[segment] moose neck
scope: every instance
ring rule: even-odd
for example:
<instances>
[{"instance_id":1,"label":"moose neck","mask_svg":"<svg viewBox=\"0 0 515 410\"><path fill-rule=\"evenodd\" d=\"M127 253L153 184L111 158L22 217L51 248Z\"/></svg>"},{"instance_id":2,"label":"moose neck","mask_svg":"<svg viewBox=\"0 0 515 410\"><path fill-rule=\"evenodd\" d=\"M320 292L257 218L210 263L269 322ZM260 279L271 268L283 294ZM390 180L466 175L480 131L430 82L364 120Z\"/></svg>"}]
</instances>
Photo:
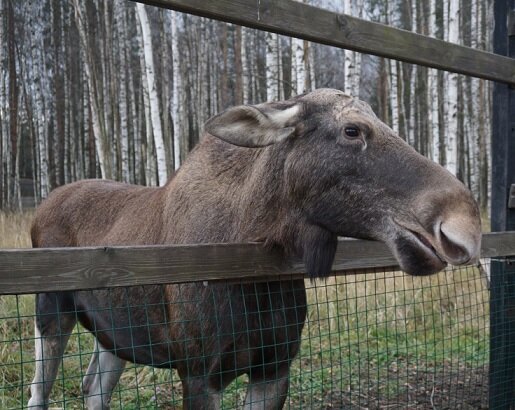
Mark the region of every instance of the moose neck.
<instances>
[{"instance_id":1,"label":"moose neck","mask_svg":"<svg viewBox=\"0 0 515 410\"><path fill-rule=\"evenodd\" d=\"M207 135L190 155L177 174L165 188L169 199L166 203L165 215L170 224L166 240L185 243L189 241L216 242L258 241L267 239L273 226L277 226L277 220L283 211L281 158L273 147L258 149L242 148L230 145L214 137ZM182 225L182 221L188 221L191 226Z\"/></svg>"},{"instance_id":2,"label":"moose neck","mask_svg":"<svg viewBox=\"0 0 515 410\"><path fill-rule=\"evenodd\" d=\"M336 235L320 227L309 223L292 199L288 198L284 175L284 165L288 152L282 147L272 146L260 149L251 149L232 146L208 135L192 153L176 176L167 187L169 198L165 214L170 225L165 241L172 243L237 242L261 241L281 248L288 254L294 254L303 258L309 273L314 276L326 276L330 270L336 247Z\"/></svg>"}]
</instances>

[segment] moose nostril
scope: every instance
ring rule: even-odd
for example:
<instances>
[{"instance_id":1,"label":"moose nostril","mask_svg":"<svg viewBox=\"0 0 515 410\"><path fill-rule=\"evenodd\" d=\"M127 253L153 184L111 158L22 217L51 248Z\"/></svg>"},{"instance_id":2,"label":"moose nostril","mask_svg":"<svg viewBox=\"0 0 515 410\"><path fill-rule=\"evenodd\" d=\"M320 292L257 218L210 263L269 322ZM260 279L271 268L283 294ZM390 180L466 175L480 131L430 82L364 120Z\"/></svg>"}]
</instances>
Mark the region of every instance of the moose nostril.
<instances>
[{"instance_id":1,"label":"moose nostril","mask_svg":"<svg viewBox=\"0 0 515 410\"><path fill-rule=\"evenodd\" d=\"M440 227L440 244L447 260L451 263L457 265L468 263L474 256L475 250L474 252L475 247L473 243L469 241L469 238L461 232L444 223Z\"/></svg>"}]
</instances>

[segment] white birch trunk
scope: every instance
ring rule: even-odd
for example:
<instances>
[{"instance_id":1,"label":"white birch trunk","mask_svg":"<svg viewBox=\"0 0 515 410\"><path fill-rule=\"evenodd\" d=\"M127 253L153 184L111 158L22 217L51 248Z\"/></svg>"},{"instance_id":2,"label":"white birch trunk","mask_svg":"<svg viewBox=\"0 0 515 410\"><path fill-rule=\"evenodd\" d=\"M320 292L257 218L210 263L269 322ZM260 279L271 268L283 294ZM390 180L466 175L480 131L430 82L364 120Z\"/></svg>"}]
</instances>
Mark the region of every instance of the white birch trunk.
<instances>
[{"instance_id":1,"label":"white birch trunk","mask_svg":"<svg viewBox=\"0 0 515 410\"><path fill-rule=\"evenodd\" d=\"M446 168L456 176L457 170L457 144L458 122L458 86L459 76L455 73L451 73L449 76L449 81L447 86L448 104L448 128L446 150ZM449 0L448 29L449 41L458 44L459 42L459 16L460 10L458 1Z\"/></svg>"},{"instance_id":2,"label":"white birch trunk","mask_svg":"<svg viewBox=\"0 0 515 410\"><path fill-rule=\"evenodd\" d=\"M8 86L7 39L6 26L0 23L0 108L0 190L0 204L5 205L5 193L7 188L4 184L5 179L4 177L7 170L7 161L10 151L8 148L9 123ZM7 5L5 0L0 0L0 18L4 21Z\"/></svg>"},{"instance_id":3,"label":"white birch trunk","mask_svg":"<svg viewBox=\"0 0 515 410\"><path fill-rule=\"evenodd\" d=\"M440 158L441 165L445 166L447 159L447 140L449 133L448 124L449 109L448 104L449 104L447 91L448 89L449 78L450 72L444 71L442 76L443 78L442 84L443 88L443 93L441 93L441 100L438 102L441 104L443 113L442 117L444 134L442 138L439 139L439 144L440 152L445 154L445 158ZM449 42L449 2L453 0L442 0L443 6L443 20L442 24L443 34L443 40ZM441 146L442 143L444 147Z\"/></svg>"},{"instance_id":4,"label":"white birch trunk","mask_svg":"<svg viewBox=\"0 0 515 410\"><path fill-rule=\"evenodd\" d=\"M278 49L278 35L274 33L268 32L266 34L266 81L267 97L267 101L276 101L279 97L279 72Z\"/></svg>"},{"instance_id":5,"label":"white birch trunk","mask_svg":"<svg viewBox=\"0 0 515 410\"><path fill-rule=\"evenodd\" d=\"M309 43L309 56L308 54L309 62L309 73L310 82L309 80L310 86L310 91L314 90L316 87L316 80L315 61L315 57L316 43Z\"/></svg>"},{"instance_id":6,"label":"white birch trunk","mask_svg":"<svg viewBox=\"0 0 515 410\"><path fill-rule=\"evenodd\" d=\"M284 82L283 61L283 57L282 52L283 54L281 43L281 38L282 37L278 36L278 44L277 42L278 48L278 96L279 100L284 100Z\"/></svg>"},{"instance_id":7,"label":"white birch trunk","mask_svg":"<svg viewBox=\"0 0 515 410\"><path fill-rule=\"evenodd\" d=\"M36 113L35 124L37 139L37 143L38 161L40 198L45 198L49 192L49 171L47 141L47 120L43 97L43 82L44 68L42 50L41 46L43 33L42 24L42 11L43 3L38 3L35 7L37 6L36 17L31 24L33 29L31 38L32 70L33 87L32 94L34 99L33 104Z\"/></svg>"},{"instance_id":8,"label":"white birch trunk","mask_svg":"<svg viewBox=\"0 0 515 410\"><path fill-rule=\"evenodd\" d=\"M344 51L344 65L345 85L344 92L349 95L353 95L353 83L352 79L354 74L353 51L346 49ZM350 15L352 14L351 0L343 0L343 13Z\"/></svg>"},{"instance_id":9,"label":"white birch trunk","mask_svg":"<svg viewBox=\"0 0 515 410\"><path fill-rule=\"evenodd\" d=\"M173 141L174 163L174 169L177 170L181 164L181 143L182 131L181 127L182 111L183 105L180 98L182 94L182 78L180 68L179 39L179 33L178 28L179 18L178 13L174 11L170 11L169 14L171 26L172 44L172 54L173 84L171 108L171 113L173 124Z\"/></svg>"},{"instance_id":10,"label":"white birch trunk","mask_svg":"<svg viewBox=\"0 0 515 410\"><path fill-rule=\"evenodd\" d=\"M217 63L218 61L218 52L214 50L214 47L212 47L208 55L209 58L208 63L211 68L209 74L209 90L211 90L210 97L210 113L217 113L219 104L217 91L219 82L219 72ZM213 28L211 25L211 32Z\"/></svg>"},{"instance_id":11,"label":"white birch trunk","mask_svg":"<svg viewBox=\"0 0 515 410\"><path fill-rule=\"evenodd\" d=\"M127 41L126 22L125 14L126 2L118 0L115 4L115 18L118 34L118 40L121 45L119 48L121 68L119 66L119 94L120 132L120 141L121 177L124 182L130 182L129 163L129 148L128 125L127 85L126 72L128 68L127 51L125 45Z\"/></svg>"},{"instance_id":12,"label":"white birch trunk","mask_svg":"<svg viewBox=\"0 0 515 410\"><path fill-rule=\"evenodd\" d=\"M349 50L345 50L345 61L344 65L345 75L345 93L354 96L358 97L359 93L361 68L361 54ZM363 5L363 0L357 0L353 1L349 0L344 0L343 5L343 12L346 14L358 17L362 17Z\"/></svg>"},{"instance_id":13,"label":"white birch trunk","mask_svg":"<svg viewBox=\"0 0 515 410\"><path fill-rule=\"evenodd\" d=\"M472 164L471 174L471 189L479 199L480 191L481 165L480 167L481 157L478 133L479 135L479 118L480 114L479 105L480 91L479 87L480 79L470 77L471 97L470 103L470 112L468 112L468 121L467 121L469 145L472 151L469 155L471 155L470 159ZM471 15L470 19L471 29L471 47L478 48L480 27L479 9L478 0L472 0L471 5Z\"/></svg>"},{"instance_id":14,"label":"white birch trunk","mask_svg":"<svg viewBox=\"0 0 515 410\"><path fill-rule=\"evenodd\" d=\"M396 60L389 60L390 68L390 99L392 116L391 117L391 126L394 131L398 134L400 134L399 121L399 116L398 85L398 69Z\"/></svg>"},{"instance_id":15,"label":"white birch trunk","mask_svg":"<svg viewBox=\"0 0 515 410\"><path fill-rule=\"evenodd\" d=\"M67 30L64 28L69 26L68 13L64 13L64 4L60 3L61 21L61 31L60 33L61 39L63 72L63 93L64 135L65 139L64 160L64 180L65 184L77 180L77 162L74 160L76 152L77 141L70 115L71 108L70 83L70 73L66 68L68 64L68 58L66 46L66 36ZM81 111L80 106L78 115L80 116L82 109Z\"/></svg>"},{"instance_id":16,"label":"white birch trunk","mask_svg":"<svg viewBox=\"0 0 515 410\"><path fill-rule=\"evenodd\" d=\"M158 182L158 186L163 186L167 180L167 171L165 150L161 122L159 100L156 87L155 73L154 64L151 33L148 18L144 4L138 3L136 7L138 17L141 28L144 53L145 67L147 82L146 86L148 90L151 114L151 118L156 154L157 160Z\"/></svg>"},{"instance_id":17,"label":"white birch trunk","mask_svg":"<svg viewBox=\"0 0 515 410\"><path fill-rule=\"evenodd\" d=\"M245 27L241 27L241 48L242 70L242 77L243 99L243 104L248 104L250 100L250 74L248 57L247 48L248 29Z\"/></svg>"},{"instance_id":18,"label":"white birch trunk","mask_svg":"<svg viewBox=\"0 0 515 410\"><path fill-rule=\"evenodd\" d=\"M306 92L306 59L305 53L304 40L295 38L293 38L292 42L294 50L292 50L293 57L295 61L296 73L296 93L299 94Z\"/></svg>"},{"instance_id":19,"label":"white birch trunk","mask_svg":"<svg viewBox=\"0 0 515 410\"><path fill-rule=\"evenodd\" d=\"M389 91L390 95L391 117L391 128L398 134L400 134L399 123L399 90L398 61L389 59L388 63L390 78L389 85L390 83L390 89ZM397 28L399 19L396 11L395 3L392 3L386 14L386 23Z\"/></svg>"},{"instance_id":20,"label":"white birch trunk","mask_svg":"<svg viewBox=\"0 0 515 410\"><path fill-rule=\"evenodd\" d=\"M110 79L112 48L112 30L110 26L109 4L100 0L96 0L96 8L98 12L98 20L103 27L105 36L99 48L100 56L100 61L97 61L101 68L100 84L98 86L99 107L102 107L99 113L100 120L103 125L106 148L106 155L108 155L112 164L115 164L116 159L115 150L110 148L114 146L111 141L114 137L114 121L113 108L111 104L111 88L113 84ZM103 15L99 15L102 10L103 7ZM98 29L102 30L100 24ZM110 177L114 177L114 172Z\"/></svg>"},{"instance_id":21,"label":"white birch trunk","mask_svg":"<svg viewBox=\"0 0 515 410\"><path fill-rule=\"evenodd\" d=\"M209 24L211 24L206 18L200 18L200 30L199 34L198 57L199 80L197 83L197 94L199 111L196 113L197 117L195 124L200 127L208 120L210 111L208 97L210 93L209 82L208 57L210 51L208 35ZM227 90L222 90L220 91L224 92Z\"/></svg>"},{"instance_id":22,"label":"white birch trunk","mask_svg":"<svg viewBox=\"0 0 515 410\"><path fill-rule=\"evenodd\" d=\"M440 163L439 131L439 121L438 110L439 106L438 93L437 69L428 68L428 82L429 104L428 103L429 111L429 121L432 157L433 161ZM430 0L429 7L429 35L432 37L436 37L436 0Z\"/></svg>"},{"instance_id":23,"label":"white birch trunk","mask_svg":"<svg viewBox=\"0 0 515 410\"><path fill-rule=\"evenodd\" d=\"M157 181L156 182L155 167L156 159L152 154L152 150L148 148L153 146L153 130L150 109L150 100L149 95L147 75L145 67L145 61L143 39L141 25L137 23L139 48L139 56L141 71L141 84L142 90L140 105L143 109L139 111L143 113L144 123L144 129L142 126L142 136L145 135L146 146L143 146L142 142L140 143L141 157L145 171L145 184L148 186L156 185Z\"/></svg>"},{"instance_id":24,"label":"white birch trunk","mask_svg":"<svg viewBox=\"0 0 515 410\"><path fill-rule=\"evenodd\" d=\"M133 162L132 172L130 172L131 179L131 183L140 183L141 181L140 177L141 163L141 133L140 129L141 124L140 117L136 108L136 100L137 96L134 89L134 81L132 72L129 68L127 81L128 83L128 95L129 99L130 115L132 126L132 136Z\"/></svg>"},{"instance_id":25,"label":"white birch trunk","mask_svg":"<svg viewBox=\"0 0 515 410\"><path fill-rule=\"evenodd\" d=\"M79 154L84 160L84 168L85 176L89 178L92 174L92 170L90 169L89 152L88 148L89 144L90 128L90 107L88 85L87 86L88 80L85 71L83 71L82 76L83 91L82 100L83 122L83 129L78 132L82 131L83 139L84 144L79 144L79 148L80 147L84 146L84 150L80 149Z\"/></svg>"},{"instance_id":26,"label":"white birch trunk","mask_svg":"<svg viewBox=\"0 0 515 410\"><path fill-rule=\"evenodd\" d=\"M0 187L2 188L2 192L0 192L1 203L5 205L5 195L7 187L4 184L5 180L4 176L8 170L7 166L10 155L9 142L9 127L8 112L9 108L7 94L8 87L7 86L7 76L8 70L3 68L0 72L0 139L1 137L0 144L1 149L0 156L1 163L0 176ZM6 62L4 63L4 55L1 55L0 60L2 67L6 67ZM3 48L6 43L0 35L0 48ZM4 0L0 0L1 3Z\"/></svg>"},{"instance_id":27,"label":"white birch trunk","mask_svg":"<svg viewBox=\"0 0 515 410\"><path fill-rule=\"evenodd\" d=\"M249 40L249 53L250 75L250 88L251 92L249 97L251 103L256 103L258 99L259 95L258 77L257 66L257 32L252 30Z\"/></svg>"},{"instance_id":28,"label":"white birch trunk","mask_svg":"<svg viewBox=\"0 0 515 410\"><path fill-rule=\"evenodd\" d=\"M290 84L291 94L292 96L297 95L297 65L295 55L295 46L296 48L295 41L294 43L295 38L291 38L290 41L290 58L291 56L290 63L291 67L290 78Z\"/></svg>"},{"instance_id":29,"label":"white birch trunk","mask_svg":"<svg viewBox=\"0 0 515 410\"><path fill-rule=\"evenodd\" d=\"M408 121L408 131L407 140L410 145L414 146L415 144L415 105L415 94L416 80L417 66L413 64L411 68L410 79L410 99L409 97L410 115ZM417 30L417 16L416 3L414 0L412 3L412 13L411 30L416 33Z\"/></svg>"}]
</instances>

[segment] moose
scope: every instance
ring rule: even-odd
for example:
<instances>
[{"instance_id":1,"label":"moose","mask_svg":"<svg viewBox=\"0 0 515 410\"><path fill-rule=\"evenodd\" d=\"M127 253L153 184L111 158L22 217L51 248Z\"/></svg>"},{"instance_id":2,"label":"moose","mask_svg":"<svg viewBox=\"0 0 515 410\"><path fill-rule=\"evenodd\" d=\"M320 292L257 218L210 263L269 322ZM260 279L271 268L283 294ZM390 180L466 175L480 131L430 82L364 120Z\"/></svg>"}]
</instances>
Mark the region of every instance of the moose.
<instances>
[{"instance_id":1,"label":"moose","mask_svg":"<svg viewBox=\"0 0 515 410\"><path fill-rule=\"evenodd\" d=\"M51 247L258 242L287 256L302 257L309 278L324 278L330 274L339 235L384 241L407 274L428 275L440 271L449 263L457 266L477 260L481 238L479 211L470 191L444 168L419 154L379 119L365 102L333 89L320 89L283 101L232 107L206 121L204 136L175 175L162 187L143 187L103 180L83 180L55 189L37 210L31 231L33 247ZM95 336L95 347L82 387L88 409L106 409L127 361L162 368L177 369L183 385L183 409L218 409L222 391L239 375L249 375L244 409L282 409L288 394L290 366L299 349L307 307L304 279L231 283L210 282L44 293L36 296L35 342L36 368L31 388L30 408L48 409L50 394L67 341L77 321Z\"/></svg>"}]
</instances>

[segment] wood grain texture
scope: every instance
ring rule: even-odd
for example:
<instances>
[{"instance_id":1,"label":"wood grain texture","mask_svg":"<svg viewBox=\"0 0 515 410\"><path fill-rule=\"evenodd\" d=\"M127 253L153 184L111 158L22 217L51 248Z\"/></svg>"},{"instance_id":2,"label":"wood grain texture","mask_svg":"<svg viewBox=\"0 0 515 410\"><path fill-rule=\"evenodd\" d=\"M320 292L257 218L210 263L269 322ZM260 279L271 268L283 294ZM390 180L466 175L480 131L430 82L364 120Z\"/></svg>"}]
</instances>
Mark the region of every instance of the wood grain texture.
<instances>
[{"instance_id":1,"label":"wood grain texture","mask_svg":"<svg viewBox=\"0 0 515 410\"><path fill-rule=\"evenodd\" d=\"M155 246L88 248L52 248L0 250L0 294L18 294L121 286L219 280L242 281L288 278L306 273L300 260L286 260L279 254L265 250L262 244L219 244L180 246ZM378 269L382 271L396 269L397 262L385 245L379 242L356 240L340 240L333 267L336 274L350 274L368 272ZM483 236L482 257L501 257L515 254L515 232L488 233Z\"/></svg>"},{"instance_id":2,"label":"wood grain texture","mask_svg":"<svg viewBox=\"0 0 515 410\"><path fill-rule=\"evenodd\" d=\"M300 38L315 42L435 68L515 85L515 63L514 59L458 45L400 29L318 8L292 0L136 0L144 3L263 30Z\"/></svg>"}]
</instances>

